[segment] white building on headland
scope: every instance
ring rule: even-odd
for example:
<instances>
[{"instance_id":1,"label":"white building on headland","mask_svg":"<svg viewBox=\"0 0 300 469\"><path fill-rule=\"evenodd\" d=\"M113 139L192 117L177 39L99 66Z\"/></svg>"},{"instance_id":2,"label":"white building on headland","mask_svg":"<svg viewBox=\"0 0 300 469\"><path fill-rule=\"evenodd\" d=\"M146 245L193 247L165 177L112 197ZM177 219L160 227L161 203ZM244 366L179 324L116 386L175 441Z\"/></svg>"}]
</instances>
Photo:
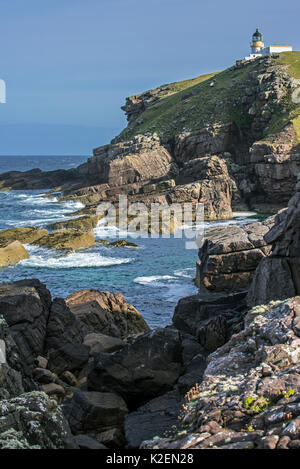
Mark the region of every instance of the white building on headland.
<instances>
[{"instance_id":1,"label":"white building on headland","mask_svg":"<svg viewBox=\"0 0 300 469\"><path fill-rule=\"evenodd\" d=\"M252 42L250 43L251 51L250 56L245 57L245 60L251 60L259 57L291 51L293 50L292 46L284 45L279 45L277 44L265 47L262 35L257 28L252 37Z\"/></svg>"}]
</instances>

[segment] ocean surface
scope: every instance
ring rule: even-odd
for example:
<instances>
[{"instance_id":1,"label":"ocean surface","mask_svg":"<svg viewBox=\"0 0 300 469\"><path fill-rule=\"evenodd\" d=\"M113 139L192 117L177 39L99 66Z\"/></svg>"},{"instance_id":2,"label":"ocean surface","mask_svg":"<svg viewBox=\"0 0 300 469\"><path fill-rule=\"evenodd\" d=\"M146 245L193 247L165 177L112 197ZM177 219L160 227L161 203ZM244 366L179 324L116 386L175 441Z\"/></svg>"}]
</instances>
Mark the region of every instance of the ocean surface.
<instances>
[{"instance_id":1,"label":"ocean surface","mask_svg":"<svg viewBox=\"0 0 300 469\"><path fill-rule=\"evenodd\" d=\"M105 227L100 224L95 229L95 239L127 239L136 243L139 247L110 248L96 243L95 247L69 254L52 250L26 245L30 258L22 261L15 266L0 269L0 283L13 281L25 278L39 278L49 289L54 297L65 297L75 291L85 288L91 288L106 291L123 293L127 301L134 305L142 314L151 327L163 326L170 323L175 306L180 298L197 293L193 280L195 273L195 264L198 258L196 249L185 249L186 239L172 238L142 238L132 239L129 233L121 232L111 227ZM51 223L68 219L70 213L84 207L80 202L59 202L57 198L42 196L42 191L0 191L0 229L29 226L46 227ZM12 170L26 170L38 167L45 170L73 167L85 161L86 157L70 156L56 157L19 157L0 157L0 173ZM254 222L248 218L250 214L239 213L232 220L204 223L205 229L216 226Z\"/></svg>"}]
</instances>

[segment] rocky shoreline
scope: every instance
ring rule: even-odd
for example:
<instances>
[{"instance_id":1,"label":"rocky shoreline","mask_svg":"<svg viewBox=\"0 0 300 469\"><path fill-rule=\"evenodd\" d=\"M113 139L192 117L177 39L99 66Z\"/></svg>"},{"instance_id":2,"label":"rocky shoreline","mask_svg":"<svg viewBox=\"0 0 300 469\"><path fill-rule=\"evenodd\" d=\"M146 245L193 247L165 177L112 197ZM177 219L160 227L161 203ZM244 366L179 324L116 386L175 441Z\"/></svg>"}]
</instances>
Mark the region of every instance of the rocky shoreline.
<instances>
[{"instance_id":1,"label":"rocky shoreline","mask_svg":"<svg viewBox=\"0 0 300 469\"><path fill-rule=\"evenodd\" d=\"M258 226L249 225L242 228L246 237L239 236L240 243L235 242L231 227L227 227L230 243L223 230L208 237L198 254L204 265L199 278L206 280L211 263L206 260L217 253L216 270L225 265L223 258L230 244L229 254L238 253L241 280L248 264L249 251L268 246L253 272L252 281L245 284L237 279L238 274L234 268L231 292L227 282L211 288L194 296L182 299L176 308L171 326L151 330L136 309L125 301L123 295L86 290L75 293L66 299L52 299L48 289L37 280L26 280L0 286L0 339L6 343L7 363L0 365L1 389L0 413L1 417L0 448L139 448L298 448L300 439L299 414L300 391L299 372L299 290L300 186L298 182L296 192L285 211ZM264 281L263 288L259 288L262 268ZM230 260L226 270L237 265Z\"/></svg>"}]
</instances>

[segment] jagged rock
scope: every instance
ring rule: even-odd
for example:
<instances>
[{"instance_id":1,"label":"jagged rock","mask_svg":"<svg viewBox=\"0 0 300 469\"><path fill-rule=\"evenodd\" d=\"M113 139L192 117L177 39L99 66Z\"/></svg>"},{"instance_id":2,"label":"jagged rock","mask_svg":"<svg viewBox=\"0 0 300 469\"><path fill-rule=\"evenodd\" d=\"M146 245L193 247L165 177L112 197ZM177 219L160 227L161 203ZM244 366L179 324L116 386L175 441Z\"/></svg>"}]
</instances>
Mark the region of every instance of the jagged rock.
<instances>
[{"instance_id":1,"label":"jagged rock","mask_svg":"<svg viewBox=\"0 0 300 469\"><path fill-rule=\"evenodd\" d=\"M76 387L78 385L78 381L74 374L69 371L65 371L61 376L61 379L70 386L72 387Z\"/></svg>"},{"instance_id":2,"label":"jagged rock","mask_svg":"<svg viewBox=\"0 0 300 469\"><path fill-rule=\"evenodd\" d=\"M18 241L13 241L4 247L0 248L0 269L1 267L10 266L16 264L22 260L30 258L28 253L22 244Z\"/></svg>"},{"instance_id":3,"label":"jagged rock","mask_svg":"<svg viewBox=\"0 0 300 469\"><path fill-rule=\"evenodd\" d=\"M251 203L254 209L258 204L264 203L275 204L279 209L286 204L292 195L297 180L297 176L300 171L300 155L298 150L294 149L297 138L293 125L291 124L282 129L284 130L278 133L274 139L271 139L255 142L250 149L250 161L253 165L258 186L263 193L263 200L254 196Z\"/></svg>"},{"instance_id":4,"label":"jagged rock","mask_svg":"<svg viewBox=\"0 0 300 469\"><path fill-rule=\"evenodd\" d=\"M26 364L32 364L37 356L43 354L47 323L51 302L51 298L50 293L42 283L37 280L23 280L13 283L0 285L0 313L5 319L10 329L11 334L18 347L20 355Z\"/></svg>"},{"instance_id":5,"label":"jagged rock","mask_svg":"<svg viewBox=\"0 0 300 469\"><path fill-rule=\"evenodd\" d=\"M30 393L24 394L12 399L0 401L0 417L1 421L0 436L0 449L67 449L72 447L72 438L69 427L56 403L42 392L34 391Z\"/></svg>"},{"instance_id":6,"label":"jagged rock","mask_svg":"<svg viewBox=\"0 0 300 469\"><path fill-rule=\"evenodd\" d=\"M182 369L182 353L181 338L179 332L171 328L162 329L158 328L139 337L132 343L122 349L111 354L101 353L95 357L94 366L88 377L88 389L103 392L113 390L124 398L131 409L148 400L170 390L180 376Z\"/></svg>"},{"instance_id":7,"label":"jagged rock","mask_svg":"<svg viewBox=\"0 0 300 469\"><path fill-rule=\"evenodd\" d=\"M89 332L97 332L122 339L134 334L138 334L150 329L139 312L133 306L126 302L122 294L114 294L107 292L102 292L95 290L81 290L70 295L66 300L67 305L77 318L86 325Z\"/></svg>"},{"instance_id":8,"label":"jagged rock","mask_svg":"<svg viewBox=\"0 0 300 469\"><path fill-rule=\"evenodd\" d=\"M81 249L85 249L89 248L93 246L95 242L94 231L92 230L88 231L71 229L64 229L49 234L39 239L33 243L46 248L61 250L74 251Z\"/></svg>"},{"instance_id":9,"label":"jagged rock","mask_svg":"<svg viewBox=\"0 0 300 469\"><path fill-rule=\"evenodd\" d=\"M30 375L31 370L21 358L19 350L11 334L7 323L1 315L0 317L0 348L3 353L0 362L0 400L18 396L18 395L35 388Z\"/></svg>"},{"instance_id":10,"label":"jagged rock","mask_svg":"<svg viewBox=\"0 0 300 469\"><path fill-rule=\"evenodd\" d=\"M156 436L163 437L166 431L170 429L174 425L178 425L178 416L182 402L182 398L178 392L174 391L171 391L163 395L155 398L140 407L135 411L128 414L125 419L125 432L128 448L138 448L143 441L146 440L151 439Z\"/></svg>"},{"instance_id":11,"label":"jagged rock","mask_svg":"<svg viewBox=\"0 0 300 469\"><path fill-rule=\"evenodd\" d=\"M244 289L251 283L255 270L261 259L268 255L271 251L271 246L264 240L264 236L272 226L275 218L271 217L264 221L242 226L235 225L223 227L217 227L207 231L202 246L199 250L199 255L200 261L197 265L197 277L196 282L200 290L208 290L217 292L224 291L236 291Z\"/></svg>"},{"instance_id":12,"label":"jagged rock","mask_svg":"<svg viewBox=\"0 0 300 469\"><path fill-rule=\"evenodd\" d=\"M22 244L29 244L35 241L48 234L48 231L45 229L38 229L34 227L17 228L9 229L0 231L0 248L4 247L13 242L18 240Z\"/></svg>"},{"instance_id":13,"label":"jagged rock","mask_svg":"<svg viewBox=\"0 0 300 469\"><path fill-rule=\"evenodd\" d=\"M65 300L57 297L51 304L50 311L47 323L46 338L45 347L47 351L53 349L57 350L65 344L82 344L87 331L86 326L76 317L68 306Z\"/></svg>"},{"instance_id":14,"label":"jagged rock","mask_svg":"<svg viewBox=\"0 0 300 469\"><path fill-rule=\"evenodd\" d=\"M113 427L122 428L123 424L124 418L128 411L126 404L122 398L112 393L90 392L76 392L74 395L70 405L68 420L73 433L87 433L91 432L96 433L100 433Z\"/></svg>"},{"instance_id":15,"label":"jagged rock","mask_svg":"<svg viewBox=\"0 0 300 469\"><path fill-rule=\"evenodd\" d=\"M181 420L185 428L185 432L179 431L172 437L143 443L141 448L176 449L194 449L217 448L229 449L246 448L262 448L266 447L287 448L297 447L300 434L299 418L300 414L300 350L299 346L300 332L299 322L300 314L300 297L283 301L274 301L267 305L254 307L245 317L245 329L232 337L229 341L209 356L203 380L199 386L189 392ZM269 436L276 436L271 441Z\"/></svg>"}]
</instances>

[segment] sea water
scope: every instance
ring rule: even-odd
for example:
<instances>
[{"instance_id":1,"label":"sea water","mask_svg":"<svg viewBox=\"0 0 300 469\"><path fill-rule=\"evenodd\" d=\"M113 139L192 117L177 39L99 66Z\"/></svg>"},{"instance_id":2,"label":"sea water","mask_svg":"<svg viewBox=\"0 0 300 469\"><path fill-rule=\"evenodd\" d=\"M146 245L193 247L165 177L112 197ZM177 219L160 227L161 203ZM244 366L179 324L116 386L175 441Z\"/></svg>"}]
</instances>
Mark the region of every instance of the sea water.
<instances>
[{"instance_id":1,"label":"sea water","mask_svg":"<svg viewBox=\"0 0 300 469\"><path fill-rule=\"evenodd\" d=\"M96 243L94 247L68 254L31 245L26 245L30 258L22 261L16 265L0 269L0 282L10 282L26 278L39 278L48 288L54 297L65 297L78 290L87 288L113 292L121 292L129 303L133 304L142 314L151 327L163 326L170 323L176 304L180 298L198 293L193 281L195 274L195 265L198 258L196 249L185 249L185 239L180 239L173 236L169 238L142 238L132 239L129 233L121 232L116 228L102 226L100 222L94 231L96 239L107 239L111 241L118 239L127 239L138 244L138 247L126 247L112 248ZM58 197L45 196L43 191L0 191L0 229L31 226L46 228L52 223L69 219L71 213L84 207L80 202L59 202ZM73 167L85 161L86 157L0 157L0 172L12 170L26 170L35 167L48 170ZM205 223L205 228L230 224L240 224L249 223L248 214L238 214L231 220Z\"/></svg>"}]
</instances>

